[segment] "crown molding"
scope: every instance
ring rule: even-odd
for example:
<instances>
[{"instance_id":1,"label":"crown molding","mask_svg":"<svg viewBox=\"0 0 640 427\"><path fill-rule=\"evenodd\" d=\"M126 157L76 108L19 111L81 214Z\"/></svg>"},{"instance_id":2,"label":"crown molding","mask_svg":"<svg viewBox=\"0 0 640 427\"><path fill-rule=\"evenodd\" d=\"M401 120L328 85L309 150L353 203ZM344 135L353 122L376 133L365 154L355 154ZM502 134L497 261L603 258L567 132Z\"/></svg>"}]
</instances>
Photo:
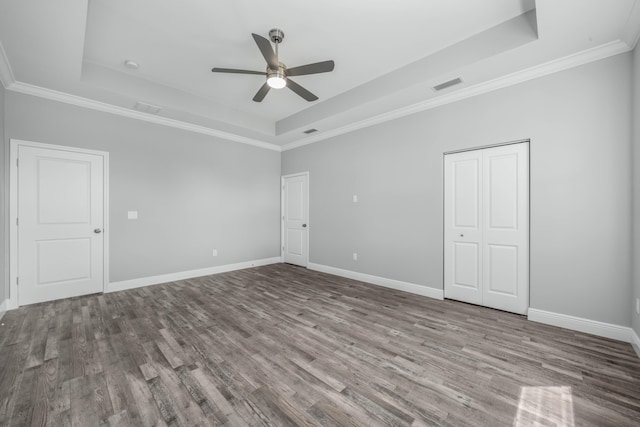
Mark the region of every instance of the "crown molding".
<instances>
[{"instance_id":1,"label":"crown molding","mask_svg":"<svg viewBox=\"0 0 640 427\"><path fill-rule=\"evenodd\" d=\"M457 91L385 113L313 136L302 139L282 146L282 152L304 146L323 140L392 120L487 93L575 67L630 51L631 47L620 39L606 44L542 64L498 78L461 89Z\"/></svg>"},{"instance_id":2,"label":"crown molding","mask_svg":"<svg viewBox=\"0 0 640 427\"><path fill-rule=\"evenodd\" d=\"M17 81L6 88L9 90L20 93L39 97L55 101L126 117L175 128L216 137L228 140L275 151L281 151L281 147L277 145L227 132L168 118L141 112L118 106L38 86Z\"/></svg>"},{"instance_id":3,"label":"crown molding","mask_svg":"<svg viewBox=\"0 0 640 427\"><path fill-rule=\"evenodd\" d=\"M8 59L5 52L1 42L0 43L0 82L4 88L8 88L10 86L15 83L15 78Z\"/></svg>"},{"instance_id":4,"label":"crown molding","mask_svg":"<svg viewBox=\"0 0 640 427\"><path fill-rule=\"evenodd\" d=\"M633 6L626 24L624 31L624 40L632 51L636 47L640 38L640 0L636 0Z\"/></svg>"},{"instance_id":5,"label":"crown molding","mask_svg":"<svg viewBox=\"0 0 640 427\"><path fill-rule=\"evenodd\" d=\"M312 136L300 139L282 146L207 127L142 112L26 83L16 81L4 51L0 43L0 78L4 87L8 90L104 112L216 137L279 152L297 148L344 134L416 113L487 93L558 72L627 52L633 49L628 43L618 40L600 46L523 70L486 82L467 87L451 93L391 111Z\"/></svg>"}]
</instances>

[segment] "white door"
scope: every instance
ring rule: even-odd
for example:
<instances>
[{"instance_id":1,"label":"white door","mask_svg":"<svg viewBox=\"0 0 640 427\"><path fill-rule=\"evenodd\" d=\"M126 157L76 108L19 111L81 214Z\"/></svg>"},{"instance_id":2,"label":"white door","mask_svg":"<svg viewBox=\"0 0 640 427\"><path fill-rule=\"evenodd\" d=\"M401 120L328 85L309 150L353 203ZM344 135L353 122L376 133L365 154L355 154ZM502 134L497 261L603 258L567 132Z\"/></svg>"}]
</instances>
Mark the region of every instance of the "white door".
<instances>
[{"instance_id":1,"label":"white door","mask_svg":"<svg viewBox=\"0 0 640 427\"><path fill-rule=\"evenodd\" d=\"M483 211L484 215L483 240L483 277L484 305L503 310L525 314L528 308L529 296L529 177L528 143L521 143L487 149L483 150Z\"/></svg>"},{"instance_id":2,"label":"white door","mask_svg":"<svg viewBox=\"0 0 640 427\"><path fill-rule=\"evenodd\" d=\"M18 145L17 190L17 208L18 258L17 263L18 299L20 305L35 303L103 291L104 247L104 157L100 155L57 149Z\"/></svg>"},{"instance_id":3,"label":"white door","mask_svg":"<svg viewBox=\"0 0 640 427\"><path fill-rule=\"evenodd\" d=\"M481 283L482 279L482 185L482 151L469 151L445 156L445 249L445 297L481 305L483 300Z\"/></svg>"},{"instance_id":4,"label":"white door","mask_svg":"<svg viewBox=\"0 0 640 427\"><path fill-rule=\"evenodd\" d=\"M529 177L528 143L514 144L454 154L445 156L445 297L522 314L526 313L529 303Z\"/></svg>"},{"instance_id":5,"label":"white door","mask_svg":"<svg viewBox=\"0 0 640 427\"><path fill-rule=\"evenodd\" d=\"M282 196L283 202L282 223L283 233L283 258L284 262L298 265L306 267L308 262L308 173L292 175L283 177Z\"/></svg>"}]
</instances>

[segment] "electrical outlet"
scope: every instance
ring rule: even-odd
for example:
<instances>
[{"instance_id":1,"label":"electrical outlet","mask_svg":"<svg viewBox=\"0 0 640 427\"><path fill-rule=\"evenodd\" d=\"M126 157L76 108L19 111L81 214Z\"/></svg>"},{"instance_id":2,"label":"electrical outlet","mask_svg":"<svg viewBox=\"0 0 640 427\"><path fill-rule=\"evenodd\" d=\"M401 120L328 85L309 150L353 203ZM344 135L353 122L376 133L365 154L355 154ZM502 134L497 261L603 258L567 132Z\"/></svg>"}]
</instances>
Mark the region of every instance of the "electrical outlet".
<instances>
[{"instance_id":1,"label":"electrical outlet","mask_svg":"<svg viewBox=\"0 0 640 427\"><path fill-rule=\"evenodd\" d=\"M353 255L353 260L356 261L358 260L358 254L354 252Z\"/></svg>"},{"instance_id":2,"label":"electrical outlet","mask_svg":"<svg viewBox=\"0 0 640 427\"><path fill-rule=\"evenodd\" d=\"M358 203L358 197L357 195L353 195L352 198L353 203Z\"/></svg>"},{"instance_id":3,"label":"electrical outlet","mask_svg":"<svg viewBox=\"0 0 640 427\"><path fill-rule=\"evenodd\" d=\"M212 254L213 258L214 257L218 256L218 252L217 249L213 249Z\"/></svg>"}]
</instances>

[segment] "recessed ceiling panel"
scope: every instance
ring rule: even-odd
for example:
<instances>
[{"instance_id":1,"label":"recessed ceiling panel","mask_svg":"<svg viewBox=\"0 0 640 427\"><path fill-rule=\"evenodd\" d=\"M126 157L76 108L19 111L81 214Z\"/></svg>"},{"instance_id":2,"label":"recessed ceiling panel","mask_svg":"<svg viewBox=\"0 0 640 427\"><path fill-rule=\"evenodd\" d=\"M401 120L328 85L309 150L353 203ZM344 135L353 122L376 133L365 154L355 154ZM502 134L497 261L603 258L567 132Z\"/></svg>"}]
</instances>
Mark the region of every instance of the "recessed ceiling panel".
<instances>
[{"instance_id":1,"label":"recessed ceiling panel","mask_svg":"<svg viewBox=\"0 0 640 427\"><path fill-rule=\"evenodd\" d=\"M320 102L355 87L523 13L526 3L510 0L486 0L482 2L470 2L466 0L407 1L397 2L345 1L302 2L295 0L268 2L244 0L222 0L211 2L188 0L177 2L170 0L94 0L90 2L87 26L84 60L190 93L250 114L256 114L273 121L289 116L311 105L286 89L274 91L261 103L251 102L252 97L264 82L264 77L256 75L224 75L211 73L211 67L235 68L264 71L266 65L250 34L254 32L267 38L270 28L280 27L286 36L280 46L280 61L290 67L331 59L336 62L335 72L318 75L295 77L295 81L319 96ZM131 70L124 65L126 60L133 60L139 64L138 70Z\"/></svg>"},{"instance_id":2,"label":"recessed ceiling panel","mask_svg":"<svg viewBox=\"0 0 640 427\"><path fill-rule=\"evenodd\" d=\"M477 92L489 82L512 81L515 74L534 79L541 64L559 64L564 58L583 58L587 61L633 49L640 32L640 0L404 0L396 2L363 0L327 0L320 2L285 0L274 2L251 0L76 0L72 1L22 0L0 2L0 79L10 90L121 114L267 148L291 147L328 137L417 110L422 104L437 105ZM288 89L272 90L260 104L251 100L264 82L264 76L212 73L212 67L266 70L265 62L250 33L266 36L276 26L286 33L279 50L281 60L288 68L326 60L335 60L335 71L320 74L291 78L320 98L309 103ZM139 101L162 108L151 120L132 107ZM433 86L460 76L464 83L440 92L433 91ZM319 132L307 136L302 131L315 127ZM137 69L124 65L127 59L138 63Z\"/></svg>"}]
</instances>

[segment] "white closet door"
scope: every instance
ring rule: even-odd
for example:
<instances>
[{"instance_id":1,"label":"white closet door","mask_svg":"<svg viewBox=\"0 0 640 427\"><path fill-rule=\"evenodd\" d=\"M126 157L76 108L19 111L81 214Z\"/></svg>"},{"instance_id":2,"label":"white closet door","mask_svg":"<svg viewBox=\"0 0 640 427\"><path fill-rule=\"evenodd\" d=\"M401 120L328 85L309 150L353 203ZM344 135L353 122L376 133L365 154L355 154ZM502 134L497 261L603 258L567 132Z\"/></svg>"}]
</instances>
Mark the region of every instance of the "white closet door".
<instances>
[{"instance_id":1,"label":"white closet door","mask_svg":"<svg viewBox=\"0 0 640 427\"><path fill-rule=\"evenodd\" d=\"M507 311L525 314L528 308L529 298L528 280L529 276L529 217L528 149L527 144L521 143L483 150L483 209L485 222L483 229L483 281L484 305Z\"/></svg>"},{"instance_id":2,"label":"white closet door","mask_svg":"<svg viewBox=\"0 0 640 427\"><path fill-rule=\"evenodd\" d=\"M469 151L445 156L445 284L445 297L476 304L482 304L483 297L481 284L482 276L482 211L481 207L482 169L482 153L478 151Z\"/></svg>"},{"instance_id":3,"label":"white closet door","mask_svg":"<svg viewBox=\"0 0 640 427\"><path fill-rule=\"evenodd\" d=\"M529 304L529 198L528 143L515 144L445 155L445 258L444 285L445 297L517 313L525 314Z\"/></svg>"}]
</instances>

